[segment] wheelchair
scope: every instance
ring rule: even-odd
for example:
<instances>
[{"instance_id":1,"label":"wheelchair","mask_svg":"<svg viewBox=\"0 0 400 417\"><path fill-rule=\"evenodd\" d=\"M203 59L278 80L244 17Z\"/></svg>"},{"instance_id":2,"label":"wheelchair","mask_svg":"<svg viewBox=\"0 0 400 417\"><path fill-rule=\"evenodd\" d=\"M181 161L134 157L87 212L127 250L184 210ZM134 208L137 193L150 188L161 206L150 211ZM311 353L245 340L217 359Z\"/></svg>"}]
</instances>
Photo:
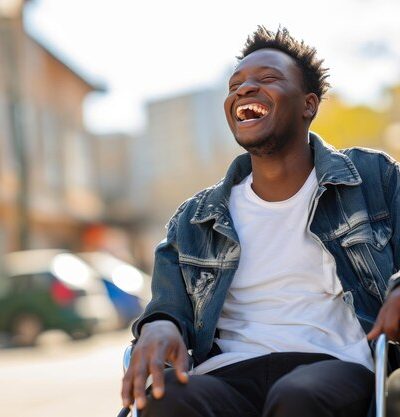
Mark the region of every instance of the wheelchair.
<instances>
[{"instance_id":1,"label":"wheelchair","mask_svg":"<svg viewBox=\"0 0 400 417\"><path fill-rule=\"evenodd\" d=\"M381 334L377 340L375 351L375 390L376 412L376 417L400 417L400 369L395 371L387 378L387 372L388 348L390 342L387 338L385 334ZM130 408L126 407L122 408L117 417L139 417L134 403ZM129 365L131 356L133 351L133 345L126 347L123 357L123 371L125 372ZM146 388L151 385L150 377L146 384Z\"/></svg>"}]
</instances>

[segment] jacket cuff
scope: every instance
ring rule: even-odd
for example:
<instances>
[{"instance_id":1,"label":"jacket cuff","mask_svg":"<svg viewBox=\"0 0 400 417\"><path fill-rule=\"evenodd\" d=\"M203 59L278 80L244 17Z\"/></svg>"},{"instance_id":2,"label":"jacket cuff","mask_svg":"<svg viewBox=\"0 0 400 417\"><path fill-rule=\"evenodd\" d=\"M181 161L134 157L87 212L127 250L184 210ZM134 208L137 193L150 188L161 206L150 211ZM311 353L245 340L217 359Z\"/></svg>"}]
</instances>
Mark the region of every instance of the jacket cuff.
<instances>
[{"instance_id":1,"label":"jacket cuff","mask_svg":"<svg viewBox=\"0 0 400 417\"><path fill-rule=\"evenodd\" d=\"M386 290L386 295L387 297L390 293L392 291L399 286L400 286L400 271L398 271L398 272L394 274L389 278L387 292Z\"/></svg>"},{"instance_id":2,"label":"jacket cuff","mask_svg":"<svg viewBox=\"0 0 400 417\"><path fill-rule=\"evenodd\" d=\"M168 320L172 322L176 325L182 336L186 346L189 347L187 334L185 324L171 315L163 312L154 312L147 316L143 317L139 317L132 325L132 332L135 339L139 339L141 330L144 324L159 320Z\"/></svg>"}]
</instances>

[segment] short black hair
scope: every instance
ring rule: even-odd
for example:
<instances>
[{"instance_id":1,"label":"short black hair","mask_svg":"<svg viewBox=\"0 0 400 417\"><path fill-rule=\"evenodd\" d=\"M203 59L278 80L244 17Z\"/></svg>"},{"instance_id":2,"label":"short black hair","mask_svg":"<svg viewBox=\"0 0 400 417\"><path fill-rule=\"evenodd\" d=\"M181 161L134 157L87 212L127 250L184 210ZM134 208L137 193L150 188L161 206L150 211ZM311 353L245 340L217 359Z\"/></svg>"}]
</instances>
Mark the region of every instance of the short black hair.
<instances>
[{"instance_id":1,"label":"short black hair","mask_svg":"<svg viewBox=\"0 0 400 417\"><path fill-rule=\"evenodd\" d=\"M305 44L303 40L299 41L292 36L286 28L279 27L276 32L268 30L263 25L258 25L256 31L251 35L249 35L240 55L236 57L239 61L253 52L264 48L277 49L287 54L293 58L302 72L305 91L315 93L320 100L330 87L330 85L327 81L329 69L322 66L324 59L317 59L317 54L315 48Z\"/></svg>"}]
</instances>

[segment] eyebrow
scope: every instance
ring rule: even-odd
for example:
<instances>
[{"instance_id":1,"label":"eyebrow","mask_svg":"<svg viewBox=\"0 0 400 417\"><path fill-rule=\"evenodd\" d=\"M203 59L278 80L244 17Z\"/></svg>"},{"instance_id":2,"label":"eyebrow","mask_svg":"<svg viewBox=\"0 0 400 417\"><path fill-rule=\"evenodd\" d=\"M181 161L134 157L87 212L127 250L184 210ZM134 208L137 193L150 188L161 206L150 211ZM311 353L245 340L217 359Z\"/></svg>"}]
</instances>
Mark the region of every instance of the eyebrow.
<instances>
[{"instance_id":1,"label":"eyebrow","mask_svg":"<svg viewBox=\"0 0 400 417\"><path fill-rule=\"evenodd\" d=\"M284 74L277 68L272 66L260 66L262 67L257 67L257 71L268 70L273 70L277 72L282 75ZM234 77L239 75L242 71L241 70L237 70L231 75L230 79L234 78Z\"/></svg>"}]
</instances>

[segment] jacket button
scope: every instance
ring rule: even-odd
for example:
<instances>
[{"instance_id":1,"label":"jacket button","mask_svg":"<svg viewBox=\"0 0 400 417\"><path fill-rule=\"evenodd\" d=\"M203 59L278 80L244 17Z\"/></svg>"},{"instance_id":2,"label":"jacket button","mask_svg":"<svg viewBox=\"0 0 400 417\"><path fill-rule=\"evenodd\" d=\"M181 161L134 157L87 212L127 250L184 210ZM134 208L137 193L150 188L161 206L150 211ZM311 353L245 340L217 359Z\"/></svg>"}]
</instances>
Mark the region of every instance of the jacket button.
<instances>
[{"instance_id":1,"label":"jacket button","mask_svg":"<svg viewBox=\"0 0 400 417\"><path fill-rule=\"evenodd\" d=\"M197 325L197 327L201 329L202 327L203 329L203 321L199 321Z\"/></svg>"}]
</instances>

